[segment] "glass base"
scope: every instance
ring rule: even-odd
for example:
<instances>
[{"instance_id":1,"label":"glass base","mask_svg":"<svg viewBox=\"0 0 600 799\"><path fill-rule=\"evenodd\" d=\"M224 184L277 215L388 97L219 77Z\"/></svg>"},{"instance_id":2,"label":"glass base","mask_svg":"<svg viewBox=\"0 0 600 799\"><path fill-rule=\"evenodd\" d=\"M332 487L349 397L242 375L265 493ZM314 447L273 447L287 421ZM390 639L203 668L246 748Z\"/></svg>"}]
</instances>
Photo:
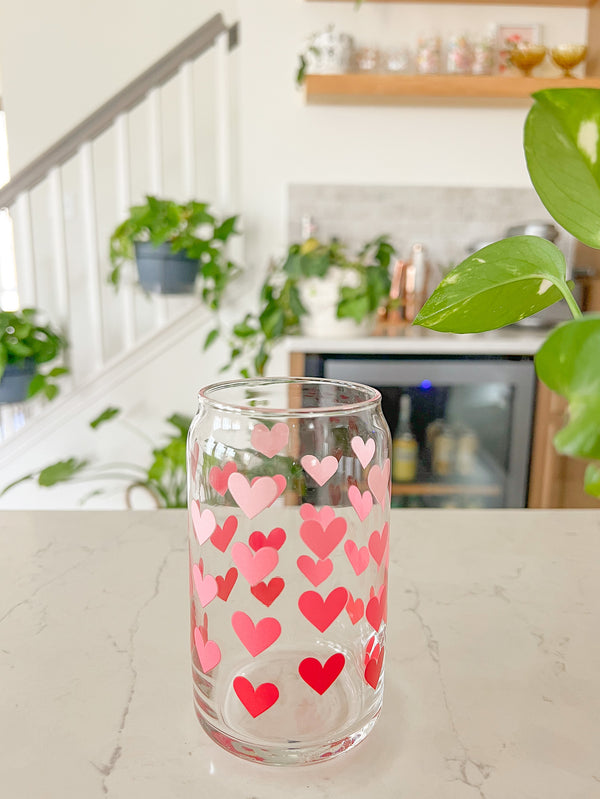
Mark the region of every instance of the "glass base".
<instances>
[{"instance_id":1,"label":"glass base","mask_svg":"<svg viewBox=\"0 0 600 799\"><path fill-rule=\"evenodd\" d=\"M362 741L375 725L381 709L383 690L373 691L373 701L367 708L362 704L364 676L346 660L346 668L322 696L309 687L298 674L298 662L312 654L305 651L287 651L265 660L257 658L235 673L243 676L255 686L271 681L278 687L279 697L273 706L254 719L242 705L232 686L232 680L227 681L229 687L218 699L216 708L211 701L210 706L196 679L194 694L194 705L199 722L210 737L227 751L245 759L270 765L304 765L323 761L352 748ZM317 655L323 661L323 651L318 651Z\"/></svg>"}]
</instances>

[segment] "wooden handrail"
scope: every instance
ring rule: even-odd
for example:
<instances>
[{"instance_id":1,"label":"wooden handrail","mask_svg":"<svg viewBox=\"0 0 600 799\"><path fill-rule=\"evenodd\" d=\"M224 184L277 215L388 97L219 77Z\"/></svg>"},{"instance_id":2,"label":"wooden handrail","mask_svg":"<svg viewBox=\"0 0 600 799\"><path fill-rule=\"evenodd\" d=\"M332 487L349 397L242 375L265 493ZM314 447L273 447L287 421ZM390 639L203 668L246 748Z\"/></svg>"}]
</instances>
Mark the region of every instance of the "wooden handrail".
<instances>
[{"instance_id":1,"label":"wooden handrail","mask_svg":"<svg viewBox=\"0 0 600 799\"><path fill-rule=\"evenodd\" d=\"M43 180L52 168L60 166L76 154L81 145L94 139L111 126L119 115L132 109L141 102L150 90L167 82L185 62L195 59L212 46L220 34L229 33L229 50L236 48L238 41L238 24L227 27L221 14L217 14L172 49L165 55L44 152L16 174L0 191L0 208L9 207L22 192L30 190Z\"/></svg>"}]
</instances>

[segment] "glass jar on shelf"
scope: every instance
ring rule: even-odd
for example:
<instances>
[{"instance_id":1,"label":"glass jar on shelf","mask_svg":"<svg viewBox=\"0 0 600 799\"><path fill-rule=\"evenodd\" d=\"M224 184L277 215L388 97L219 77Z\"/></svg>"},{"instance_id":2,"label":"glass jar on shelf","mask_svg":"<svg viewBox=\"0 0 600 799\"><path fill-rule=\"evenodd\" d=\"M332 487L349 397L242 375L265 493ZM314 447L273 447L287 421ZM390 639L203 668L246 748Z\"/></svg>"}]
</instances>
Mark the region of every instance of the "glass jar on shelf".
<instances>
[{"instance_id":1,"label":"glass jar on shelf","mask_svg":"<svg viewBox=\"0 0 600 799\"><path fill-rule=\"evenodd\" d=\"M471 73L473 62L473 49L470 39L464 34L452 35L448 40L447 45L447 51L446 66L448 74L453 74L462 75Z\"/></svg>"},{"instance_id":2,"label":"glass jar on shelf","mask_svg":"<svg viewBox=\"0 0 600 799\"><path fill-rule=\"evenodd\" d=\"M472 75L490 75L494 72L496 60L496 48L494 36L490 34L486 34L474 38L473 45Z\"/></svg>"},{"instance_id":3,"label":"glass jar on shelf","mask_svg":"<svg viewBox=\"0 0 600 799\"><path fill-rule=\"evenodd\" d=\"M442 53L441 39L439 35L423 35L418 38L416 53L416 71L420 74L439 74L441 70L441 51Z\"/></svg>"}]
</instances>

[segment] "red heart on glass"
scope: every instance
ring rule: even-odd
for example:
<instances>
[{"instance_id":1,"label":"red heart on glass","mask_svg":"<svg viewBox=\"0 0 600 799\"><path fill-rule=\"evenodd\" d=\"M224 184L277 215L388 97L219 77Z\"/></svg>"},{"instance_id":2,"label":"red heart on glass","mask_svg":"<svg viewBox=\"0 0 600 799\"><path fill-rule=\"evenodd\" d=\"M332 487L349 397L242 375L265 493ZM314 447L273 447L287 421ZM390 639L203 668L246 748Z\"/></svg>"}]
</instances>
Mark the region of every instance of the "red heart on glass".
<instances>
[{"instance_id":1,"label":"red heart on glass","mask_svg":"<svg viewBox=\"0 0 600 799\"><path fill-rule=\"evenodd\" d=\"M268 607L270 606L281 593L285 584L283 579L279 577L275 577L270 580L268 584L265 582L261 582L256 585L251 587L251 593L263 604Z\"/></svg>"},{"instance_id":2,"label":"red heart on glass","mask_svg":"<svg viewBox=\"0 0 600 799\"><path fill-rule=\"evenodd\" d=\"M314 561L309 555L303 555L298 558L297 563L299 569L315 587L321 584L333 572L333 563L329 558L322 560Z\"/></svg>"},{"instance_id":3,"label":"red heart on glass","mask_svg":"<svg viewBox=\"0 0 600 799\"><path fill-rule=\"evenodd\" d=\"M347 589L343 587L338 587L330 592L325 601L316 591L308 591L303 593L298 600L298 605L301 612L309 622L315 626L320 632L324 632L336 619L345 607L347 601L348 593Z\"/></svg>"},{"instance_id":4,"label":"red heart on glass","mask_svg":"<svg viewBox=\"0 0 600 799\"><path fill-rule=\"evenodd\" d=\"M347 523L345 519L341 517L337 517L324 529L320 523L315 520L311 520L303 522L300 528L300 535L305 544L322 560L328 557L345 535L347 528Z\"/></svg>"},{"instance_id":5,"label":"red heart on glass","mask_svg":"<svg viewBox=\"0 0 600 799\"><path fill-rule=\"evenodd\" d=\"M255 689L250 681L244 677L240 676L233 679L233 687L236 694L246 709L254 719L273 706L279 697L279 690L273 683L264 683L260 685Z\"/></svg>"},{"instance_id":6,"label":"red heart on glass","mask_svg":"<svg viewBox=\"0 0 600 799\"><path fill-rule=\"evenodd\" d=\"M384 660L384 647L382 647L378 654L378 656L369 660L366 666L364 675L367 683L374 689L376 689L378 684Z\"/></svg>"},{"instance_id":7,"label":"red heart on glass","mask_svg":"<svg viewBox=\"0 0 600 799\"><path fill-rule=\"evenodd\" d=\"M235 567L231 567L228 571L225 577L220 576L216 576L218 591L217 595L222 601L227 601L232 590L238 578L238 572Z\"/></svg>"},{"instance_id":8,"label":"red heart on glass","mask_svg":"<svg viewBox=\"0 0 600 799\"><path fill-rule=\"evenodd\" d=\"M386 522L383 527L381 535L376 529L371 535L368 542L369 550L374 559L377 563L380 566L384 558L389 541L389 524Z\"/></svg>"},{"instance_id":9,"label":"red heart on glass","mask_svg":"<svg viewBox=\"0 0 600 799\"><path fill-rule=\"evenodd\" d=\"M326 662L322 665L316 658L309 657L304 659L299 665L298 671L302 679L314 690L322 696L335 681L343 669L345 664L345 656L339 652L330 656Z\"/></svg>"},{"instance_id":10,"label":"red heart on glass","mask_svg":"<svg viewBox=\"0 0 600 799\"><path fill-rule=\"evenodd\" d=\"M279 550L286 540L286 534L282 527L272 529L267 538L261 531L254 531L249 538L249 545L255 552L267 546Z\"/></svg>"},{"instance_id":11,"label":"red heart on glass","mask_svg":"<svg viewBox=\"0 0 600 799\"><path fill-rule=\"evenodd\" d=\"M353 625L357 624L364 615L364 604L361 598L353 599L352 594L348 591L348 600L346 606L346 610Z\"/></svg>"},{"instance_id":12,"label":"red heart on glass","mask_svg":"<svg viewBox=\"0 0 600 799\"><path fill-rule=\"evenodd\" d=\"M230 515L225 521L222 527L216 524L216 527L210 538L212 544L219 550L224 553L232 539L238 527L238 520L234 515Z\"/></svg>"}]
</instances>

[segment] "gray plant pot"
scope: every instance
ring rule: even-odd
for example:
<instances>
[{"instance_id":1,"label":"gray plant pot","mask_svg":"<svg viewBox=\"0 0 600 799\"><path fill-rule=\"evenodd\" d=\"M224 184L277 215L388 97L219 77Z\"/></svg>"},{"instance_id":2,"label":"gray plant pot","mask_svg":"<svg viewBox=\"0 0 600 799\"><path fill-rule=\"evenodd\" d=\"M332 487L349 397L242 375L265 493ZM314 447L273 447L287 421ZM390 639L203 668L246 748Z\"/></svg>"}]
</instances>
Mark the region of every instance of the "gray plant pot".
<instances>
[{"instance_id":1,"label":"gray plant pot","mask_svg":"<svg viewBox=\"0 0 600 799\"><path fill-rule=\"evenodd\" d=\"M17 364L8 364L0 381L0 404L6 404L23 402L27 397L28 388L31 381L36 372L35 362L31 359L27 359Z\"/></svg>"},{"instance_id":2,"label":"gray plant pot","mask_svg":"<svg viewBox=\"0 0 600 799\"><path fill-rule=\"evenodd\" d=\"M136 260L140 284L147 291L152 293L181 295L193 293L199 265L198 260L188 258L183 252L173 253L168 242L155 248L150 242L135 242Z\"/></svg>"}]
</instances>

